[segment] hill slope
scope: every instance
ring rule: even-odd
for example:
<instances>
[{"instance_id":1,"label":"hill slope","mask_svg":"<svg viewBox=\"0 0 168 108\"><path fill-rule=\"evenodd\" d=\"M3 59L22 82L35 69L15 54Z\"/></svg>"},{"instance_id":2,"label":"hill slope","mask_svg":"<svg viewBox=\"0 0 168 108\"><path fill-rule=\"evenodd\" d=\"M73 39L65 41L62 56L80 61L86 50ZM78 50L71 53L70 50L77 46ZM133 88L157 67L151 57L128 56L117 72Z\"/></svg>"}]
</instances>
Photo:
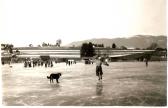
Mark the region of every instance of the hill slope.
<instances>
[{"instance_id":1,"label":"hill slope","mask_svg":"<svg viewBox=\"0 0 168 108\"><path fill-rule=\"evenodd\" d=\"M73 42L66 46L81 46L83 42L84 43L87 42L91 42L95 44L104 44L105 47L111 47L114 42L117 46L118 47L122 46L126 46L128 48L132 47L135 48L146 48L150 46L154 41L156 43L160 46L158 47L167 48L167 37L165 36L159 36L143 35L138 35L128 38L116 38L110 39L104 38L96 39L92 39L81 41Z\"/></svg>"}]
</instances>

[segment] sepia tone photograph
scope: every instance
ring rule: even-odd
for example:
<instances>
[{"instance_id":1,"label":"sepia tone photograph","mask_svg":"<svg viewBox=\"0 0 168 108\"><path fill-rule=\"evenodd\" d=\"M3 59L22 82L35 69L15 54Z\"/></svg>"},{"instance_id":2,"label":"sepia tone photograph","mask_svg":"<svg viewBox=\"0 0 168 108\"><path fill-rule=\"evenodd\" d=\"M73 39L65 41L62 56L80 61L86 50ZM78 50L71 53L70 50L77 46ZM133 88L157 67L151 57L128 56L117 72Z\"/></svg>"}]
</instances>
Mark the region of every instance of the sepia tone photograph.
<instances>
[{"instance_id":1,"label":"sepia tone photograph","mask_svg":"<svg viewBox=\"0 0 168 108\"><path fill-rule=\"evenodd\" d=\"M166 14L167 0L1 0L0 24L1 62L1 107L16 106L76 106L122 106L163 107L167 106L167 51Z\"/></svg>"}]
</instances>

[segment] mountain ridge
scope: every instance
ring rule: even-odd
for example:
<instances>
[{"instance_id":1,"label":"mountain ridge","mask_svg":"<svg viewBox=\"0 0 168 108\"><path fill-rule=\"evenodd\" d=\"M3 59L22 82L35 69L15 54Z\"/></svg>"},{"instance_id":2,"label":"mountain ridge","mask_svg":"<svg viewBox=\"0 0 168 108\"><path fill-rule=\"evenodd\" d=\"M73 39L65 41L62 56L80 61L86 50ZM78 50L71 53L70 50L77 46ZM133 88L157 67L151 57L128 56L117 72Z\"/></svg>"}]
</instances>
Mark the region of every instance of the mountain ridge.
<instances>
[{"instance_id":1,"label":"mountain ridge","mask_svg":"<svg viewBox=\"0 0 168 108\"><path fill-rule=\"evenodd\" d=\"M104 47L111 47L114 42L117 46L117 47L124 46L128 48L145 48L149 47L152 43L157 43L159 47L163 48L167 48L167 36L161 35L157 36L149 35L135 35L135 36L124 38L126 37L121 38L123 37L115 38L94 38L80 41L76 41L71 43L65 46L72 46L79 47L83 44L81 43L90 42L91 42L95 44L104 44Z\"/></svg>"}]
</instances>

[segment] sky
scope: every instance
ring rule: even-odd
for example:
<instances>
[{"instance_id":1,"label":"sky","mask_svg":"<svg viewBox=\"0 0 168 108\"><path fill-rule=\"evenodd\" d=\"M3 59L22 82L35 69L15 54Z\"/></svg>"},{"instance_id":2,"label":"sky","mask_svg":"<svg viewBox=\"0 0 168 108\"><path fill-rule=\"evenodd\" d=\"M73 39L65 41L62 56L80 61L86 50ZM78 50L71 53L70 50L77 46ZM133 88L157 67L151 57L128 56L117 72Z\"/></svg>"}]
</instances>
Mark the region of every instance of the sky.
<instances>
[{"instance_id":1,"label":"sky","mask_svg":"<svg viewBox=\"0 0 168 108\"><path fill-rule=\"evenodd\" d=\"M55 44L57 39L62 39L62 45L65 45L74 41L78 41L83 40L95 38L108 38L129 37L135 35L141 34L148 35L166 35L166 0L0 0L0 27L1 43L11 43L15 46L27 46L32 43L35 46L41 44L43 42Z\"/></svg>"}]
</instances>

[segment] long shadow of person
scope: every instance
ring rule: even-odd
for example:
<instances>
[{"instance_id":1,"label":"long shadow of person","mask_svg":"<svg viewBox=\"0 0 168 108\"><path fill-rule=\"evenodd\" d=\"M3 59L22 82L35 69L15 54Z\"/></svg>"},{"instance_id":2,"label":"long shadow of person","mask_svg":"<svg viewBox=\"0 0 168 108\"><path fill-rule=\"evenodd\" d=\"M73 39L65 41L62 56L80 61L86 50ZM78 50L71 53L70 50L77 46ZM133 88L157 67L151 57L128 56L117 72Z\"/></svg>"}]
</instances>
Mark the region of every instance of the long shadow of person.
<instances>
[{"instance_id":1,"label":"long shadow of person","mask_svg":"<svg viewBox=\"0 0 168 108\"><path fill-rule=\"evenodd\" d=\"M96 95L100 96L101 94L102 96L103 86L102 81L101 81L97 83L96 88Z\"/></svg>"}]
</instances>

